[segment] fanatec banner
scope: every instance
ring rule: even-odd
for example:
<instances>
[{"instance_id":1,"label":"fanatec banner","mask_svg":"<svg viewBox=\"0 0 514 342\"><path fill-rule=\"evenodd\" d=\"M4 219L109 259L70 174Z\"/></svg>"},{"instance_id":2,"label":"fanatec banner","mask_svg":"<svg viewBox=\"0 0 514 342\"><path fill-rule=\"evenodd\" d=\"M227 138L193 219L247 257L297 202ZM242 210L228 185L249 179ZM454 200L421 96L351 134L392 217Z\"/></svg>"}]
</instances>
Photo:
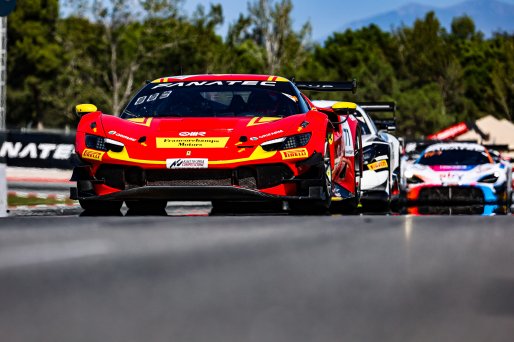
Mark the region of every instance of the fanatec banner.
<instances>
[{"instance_id":1,"label":"fanatec banner","mask_svg":"<svg viewBox=\"0 0 514 342\"><path fill-rule=\"evenodd\" d=\"M71 158L74 152L74 144L75 134L34 132L28 132L8 131L6 132L0 132L0 161L5 162L9 166L23 167L46 168L73 169Z\"/></svg>"}]
</instances>

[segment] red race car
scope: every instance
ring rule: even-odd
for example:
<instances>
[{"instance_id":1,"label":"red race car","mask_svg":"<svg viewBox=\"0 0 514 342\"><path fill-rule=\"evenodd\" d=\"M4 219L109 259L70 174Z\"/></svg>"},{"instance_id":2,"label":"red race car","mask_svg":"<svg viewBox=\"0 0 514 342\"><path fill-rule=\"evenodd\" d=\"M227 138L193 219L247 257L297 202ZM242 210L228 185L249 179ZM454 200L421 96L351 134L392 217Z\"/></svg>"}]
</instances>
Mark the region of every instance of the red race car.
<instances>
[{"instance_id":1,"label":"red race car","mask_svg":"<svg viewBox=\"0 0 514 342\"><path fill-rule=\"evenodd\" d=\"M233 205L242 202L260 203L264 202L287 203L292 210L307 212L354 208L359 200L362 163L361 131L353 114L357 105L350 102L338 102L331 108L316 108L300 90L329 91L355 91L357 82L292 82L282 77L263 75L245 75L241 74L219 75L202 75L159 78L141 88L119 116L102 114L93 104L77 105L76 112L81 117L76 134L76 153L82 162L74 169L72 180L77 181L77 187L71 189L71 198L78 199L83 209L91 211L119 211L124 200L130 210L164 210L168 201L212 201L214 208Z\"/></svg>"}]
</instances>

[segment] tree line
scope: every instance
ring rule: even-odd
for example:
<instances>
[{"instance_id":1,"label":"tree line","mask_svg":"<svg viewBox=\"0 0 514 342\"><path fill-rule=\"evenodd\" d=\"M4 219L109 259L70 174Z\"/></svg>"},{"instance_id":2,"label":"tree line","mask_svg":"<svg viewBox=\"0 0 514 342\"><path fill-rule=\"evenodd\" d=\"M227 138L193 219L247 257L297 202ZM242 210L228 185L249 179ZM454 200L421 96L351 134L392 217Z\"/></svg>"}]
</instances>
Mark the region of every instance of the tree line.
<instances>
[{"instance_id":1,"label":"tree line","mask_svg":"<svg viewBox=\"0 0 514 342\"><path fill-rule=\"evenodd\" d=\"M359 80L358 94L342 93L308 94L315 98L360 101L397 101L399 134L409 137L420 137L456 122L476 119L489 114L512 121L514 106L514 35L502 32L487 38L477 30L472 19L466 16L454 18L450 29L446 30L432 11L411 26L403 26L388 33L373 25L356 30L336 31L323 42L312 42L309 22L295 30L291 15L293 7L291 0L251 0L239 18L230 24L226 38L217 34L217 29L224 21L222 5L199 6L192 15L185 15L180 0L126 0L90 1L68 0L71 13L60 18L58 0L18 0L16 9L8 20L8 50L7 127L52 128L74 127L78 119L72 114L74 105L80 103L93 103L106 113L118 114L132 94L147 80L169 75L208 73L252 73L275 74L302 80Z\"/></svg>"}]
</instances>

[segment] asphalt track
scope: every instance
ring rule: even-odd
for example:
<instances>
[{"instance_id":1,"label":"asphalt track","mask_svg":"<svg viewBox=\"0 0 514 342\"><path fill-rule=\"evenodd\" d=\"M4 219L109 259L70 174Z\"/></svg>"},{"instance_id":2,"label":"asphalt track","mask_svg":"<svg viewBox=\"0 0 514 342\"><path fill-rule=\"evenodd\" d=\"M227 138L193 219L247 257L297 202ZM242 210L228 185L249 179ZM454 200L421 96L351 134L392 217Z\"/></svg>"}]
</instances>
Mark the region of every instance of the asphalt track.
<instances>
[{"instance_id":1,"label":"asphalt track","mask_svg":"<svg viewBox=\"0 0 514 342\"><path fill-rule=\"evenodd\" d=\"M47 341L51 342L132 341L455 341L513 341L514 332L514 216L483 217L475 216L423 217L401 216L268 216L71 217L11 217L0 220L0 341Z\"/></svg>"}]
</instances>

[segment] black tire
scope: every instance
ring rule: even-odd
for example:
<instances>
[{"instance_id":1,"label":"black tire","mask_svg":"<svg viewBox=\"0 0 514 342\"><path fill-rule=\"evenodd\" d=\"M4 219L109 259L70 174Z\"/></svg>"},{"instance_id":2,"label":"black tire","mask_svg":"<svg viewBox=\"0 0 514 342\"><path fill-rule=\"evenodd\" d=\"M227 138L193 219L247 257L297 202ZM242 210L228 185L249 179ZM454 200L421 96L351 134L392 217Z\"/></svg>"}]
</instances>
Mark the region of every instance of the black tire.
<instances>
[{"instance_id":1,"label":"black tire","mask_svg":"<svg viewBox=\"0 0 514 342\"><path fill-rule=\"evenodd\" d=\"M292 214L327 214L331 205L332 193L332 171L331 162L330 145L327 138L325 145L325 149L323 167L321 171L323 178L321 200L295 201L290 201L289 203L290 209Z\"/></svg>"},{"instance_id":2,"label":"black tire","mask_svg":"<svg viewBox=\"0 0 514 342\"><path fill-rule=\"evenodd\" d=\"M111 213L119 213L123 202L121 201L96 200L84 200L80 199L79 202L82 208L86 211L90 213L110 214Z\"/></svg>"},{"instance_id":3,"label":"black tire","mask_svg":"<svg viewBox=\"0 0 514 342\"><path fill-rule=\"evenodd\" d=\"M167 200L128 200L130 201L124 201L130 212L135 213L164 213L167 205Z\"/></svg>"}]
</instances>

